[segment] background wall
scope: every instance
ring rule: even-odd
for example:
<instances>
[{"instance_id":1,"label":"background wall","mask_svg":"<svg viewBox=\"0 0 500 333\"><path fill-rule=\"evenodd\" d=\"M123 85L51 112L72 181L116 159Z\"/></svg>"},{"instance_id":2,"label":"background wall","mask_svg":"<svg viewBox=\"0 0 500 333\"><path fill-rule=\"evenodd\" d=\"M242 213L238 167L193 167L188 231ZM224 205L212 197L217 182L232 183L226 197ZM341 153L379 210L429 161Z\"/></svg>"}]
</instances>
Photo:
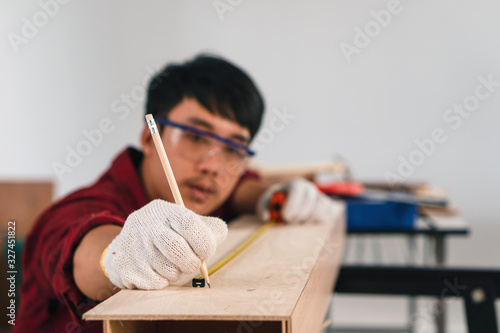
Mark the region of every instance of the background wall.
<instances>
[{"instance_id":1,"label":"background wall","mask_svg":"<svg viewBox=\"0 0 500 333\"><path fill-rule=\"evenodd\" d=\"M107 167L114 156L127 144L136 144L143 124L144 85L150 75L168 62L185 60L203 51L219 54L244 67L259 85L266 99L267 111L264 127L272 130L257 139L260 163L327 161L337 154L344 156L353 168L355 176L366 178L383 178L388 172L409 179L424 179L448 188L454 203L462 207L470 223L492 225L500 221L500 211L498 207L500 120L500 44L498 39L500 2L492 0L460 1L412 0L336 1L233 0L177 1L112 1L43 0L27 2L0 1L0 68L0 146L1 152L0 177L4 179L52 178L58 183L58 197L91 182ZM270 119L288 114L279 130L270 126ZM469 110L462 116L449 109L464 103ZM440 142L429 143L435 128L441 128ZM101 127L102 138L94 129ZM494 82L485 87L483 80Z\"/></svg>"}]
</instances>

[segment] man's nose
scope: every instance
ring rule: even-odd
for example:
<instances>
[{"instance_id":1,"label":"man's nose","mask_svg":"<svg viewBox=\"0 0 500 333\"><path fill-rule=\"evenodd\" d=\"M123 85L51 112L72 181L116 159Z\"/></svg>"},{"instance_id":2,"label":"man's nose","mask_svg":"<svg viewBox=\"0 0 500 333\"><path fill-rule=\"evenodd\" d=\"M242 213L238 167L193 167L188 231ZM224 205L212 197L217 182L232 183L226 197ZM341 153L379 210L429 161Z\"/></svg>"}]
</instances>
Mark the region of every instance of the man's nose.
<instances>
[{"instance_id":1,"label":"man's nose","mask_svg":"<svg viewBox=\"0 0 500 333\"><path fill-rule=\"evenodd\" d=\"M213 176L217 176L220 172L221 166L222 166L221 161L221 147L214 147L209 150L207 154L201 159L197 166L198 169L204 174L208 174Z\"/></svg>"}]
</instances>

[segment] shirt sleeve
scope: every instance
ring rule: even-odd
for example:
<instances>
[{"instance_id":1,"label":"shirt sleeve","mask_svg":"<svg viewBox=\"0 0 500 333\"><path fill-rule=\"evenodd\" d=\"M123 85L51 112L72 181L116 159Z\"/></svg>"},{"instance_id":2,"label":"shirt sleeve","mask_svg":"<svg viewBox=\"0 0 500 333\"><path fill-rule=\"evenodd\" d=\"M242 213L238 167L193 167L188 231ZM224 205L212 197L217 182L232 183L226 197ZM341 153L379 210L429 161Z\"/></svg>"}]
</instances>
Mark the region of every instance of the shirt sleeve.
<instances>
[{"instance_id":1,"label":"shirt sleeve","mask_svg":"<svg viewBox=\"0 0 500 333\"><path fill-rule=\"evenodd\" d=\"M99 226L112 224L122 226L125 222L123 218L112 214L107 210L97 210L93 213L87 214L79 218L75 217L70 204L70 207L62 207L60 212L51 215L50 220L46 220L46 226L38 236L37 248L38 266L57 299L66 306L75 322L82 324L82 314L98 304L98 302L87 297L79 290L74 280L73 271L73 259L74 253L83 238L90 230Z\"/></svg>"}]
</instances>

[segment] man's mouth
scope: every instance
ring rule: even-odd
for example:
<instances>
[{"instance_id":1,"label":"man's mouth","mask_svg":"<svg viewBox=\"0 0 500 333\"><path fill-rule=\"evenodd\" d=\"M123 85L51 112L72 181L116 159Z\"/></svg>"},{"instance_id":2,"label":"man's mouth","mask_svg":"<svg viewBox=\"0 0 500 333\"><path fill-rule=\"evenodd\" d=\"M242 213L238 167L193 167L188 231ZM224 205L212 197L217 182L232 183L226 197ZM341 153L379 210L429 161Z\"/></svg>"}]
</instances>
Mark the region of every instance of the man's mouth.
<instances>
[{"instance_id":1,"label":"man's mouth","mask_svg":"<svg viewBox=\"0 0 500 333\"><path fill-rule=\"evenodd\" d=\"M185 186L187 187L189 195L193 201L198 202L203 202L214 196L218 193L217 188L215 185L216 184L197 182L186 182Z\"/></svg>"}]
</instances>

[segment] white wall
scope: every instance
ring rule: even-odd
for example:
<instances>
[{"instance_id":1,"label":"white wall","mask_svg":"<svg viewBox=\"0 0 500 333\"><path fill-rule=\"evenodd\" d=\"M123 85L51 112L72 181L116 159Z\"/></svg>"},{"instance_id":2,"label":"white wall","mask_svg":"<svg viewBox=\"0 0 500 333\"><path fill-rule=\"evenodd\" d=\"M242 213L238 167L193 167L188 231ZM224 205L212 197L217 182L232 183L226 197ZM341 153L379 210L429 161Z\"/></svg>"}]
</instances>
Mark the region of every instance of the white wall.
<instances>
[{"instance_id":1,"label":"white wall","mask_svg":"<svg viewBox=\"0 0 500 333\"><path fill-rule=\"evenodd\" d=\"M350 162L356 176L382 178L386 172L398 173L399 155L407 158L418 149L414 141L430 138L434 128L441 128L447 139L415 169L408 179L424 179L448 188L454 203L462 207L472 223L500 223L498 196L500 158L497 144L500 140L500 86L496 88L456 130L442 116L455 103L471 102L480 76L500 83L499 2L494 0L459 1L401 0L389 23L379 27L370 11L379 12L392 4L390 0L358 1L309 1L219 0L233 9L219 16L212 1L71 1L56 8L49 6L52 16L45 15L42 3L53 4L54 0L24 2L0 1L1 49L0 147L1 151L0 177L4 179L55 178L59 196L94 180L109 164L113 156L126 144L136 144L143 119L143 100L140 95L143 79L169 61L186 60L202 50L222 54L248 70L263 91L267 104L266 127L277 110L296 116L260 151L258 159L263 162L300 162L329 159L339 153ZM55 161L66 165L67 146L75 150L86 139L82 131L97 128L103 119L109 119L112 129L71 171L58 179L52 165ZM374 29L380 27L380 32L348 62L340 47L342 42L354 45L355 28L365 30L365 25ZM127 106L121 99L123 94L136 93L137 105ZM38 32L29 31L27 22L39 24ZM129 109L127 114L114 112L119 107Z\"/></svg>"}]
</instances>

